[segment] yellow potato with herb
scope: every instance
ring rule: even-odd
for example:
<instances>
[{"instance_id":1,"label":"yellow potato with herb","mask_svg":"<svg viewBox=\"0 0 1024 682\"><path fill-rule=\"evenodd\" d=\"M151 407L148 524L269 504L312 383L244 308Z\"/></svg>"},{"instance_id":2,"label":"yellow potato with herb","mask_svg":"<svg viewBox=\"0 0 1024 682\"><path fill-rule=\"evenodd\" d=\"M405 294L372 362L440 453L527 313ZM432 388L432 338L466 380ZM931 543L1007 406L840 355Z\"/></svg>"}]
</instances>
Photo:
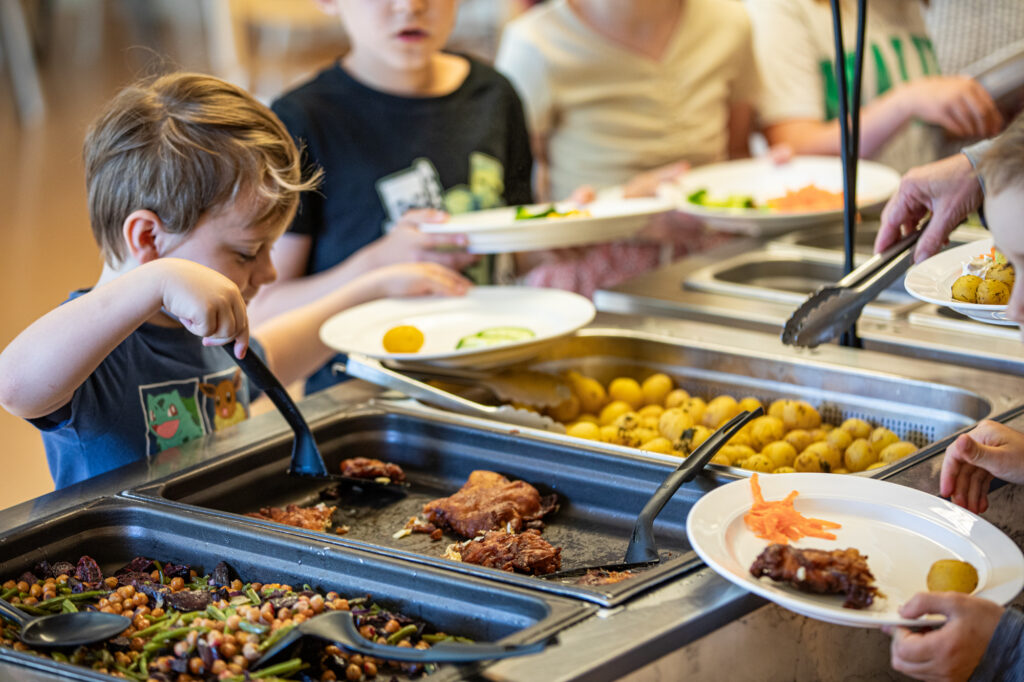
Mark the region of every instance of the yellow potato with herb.
<instances>
[{"instance_id":1,"label":"yellow potato with herb","mask_svg":"<svg viewBox=\"0 0 1024 682\"><path fill-rule=\"evenodd\" d=\"M977 569L968 562L952 559L942 559L933 563L928 572L926 582L928 590L932 592L942 592L951 591L971 594L977 588L979 580Z\"/></svg>"},{"instance_id":2,"label":"yellow potato with herb","mask_svg":"<svg viewBox=\"0 0 1024 682\"><path fill-rule=\"evenodd\" d=\"M600 425L610 425L621 415L632 411L632 407L628 403L621 401L613 401L602 408L599 417Z\"/></svg>"},{"instance_id":3,"label":"yellow potato with herb","mask_svg":"<svg viewBox=\"0 0 1024 682\"><path fill-rule=\"evenodd\" d=\"M577 421L567 427L566 431L567 435L590 440L600 440L600 428L597 424L587 421Z\"/></svg>"},{"instance_id":4,"label":"yellow potato with herb","mask_svg":"<svg viewBox=\"0 0 1024 682\"><path fill-rule=\"evenodd\" d=\"M795 429L785 434L783 440L792 445L797 452L801 452L814 442L814 437L811 431L800 429Z\"/></svg>"},{"instance_id":5,"label":"yellow potato with herb","mask_svg":"<svg viewBox=\"0 0 1024 682\"><path fill-rule=\"evenodd\" d=\"M858 438L851 443L846 449L844 453L844 460L845 468L852 472L857 472L869 469L878 459L878 455L865 438Z\"/></svg>"},{"instance_id":6,"label":"yellow potato with herb","mask_svg":"<svg viewBox=\"0 0 1024 682\"><path fill-rule=\"evenodd\" d=\"M770 443L777 441L782 440L786 430L784 425L782 419L778 417L765 415L754 419L748 424L751 446L756 450L760 450Z\"/></svg>"},{"instance_id":7,"label":"yellow potato with herb","mask_svg":"<svg viewBox=\"0 0 1024 682\"><path fill-rule=\"evenodd\" d=\"M764 447L760 454L768 458L773 464L773 469L784 466L792 466L798 454L792 445L782 440L770 443Z\"/></svg>"},{"instance_id":8,"label":"yellow potato with herb","mask_svg":"<svg viewBox=\"0 0 1024 682\"><path fill-rule=\"evenodd\" d=\"M646 404L654 404L661 405L665 400L673 388L673 381L669 376L663 373L656 373L645 379L641 385L641 389L644 400Z\"/></svg>"},{"instance_id":9,"label":"yellow potato with herb","mask_svg":"<svg viewBox=\"0 0 1024 682\"><path fill-rule=\"evenodd\" d=\"M979 284L976 290L976 303L984 305L1004 305L1008 302L1011 290L1009 286L1001 281L991 280L985 280Z\"/></svg>"},{"instance_id":10,"label":"yellow potato with herb","mask_svg":"<svg viewBox=\"0 0 1024 682\"><path fill-rule=\"evenodd\" d=\"M609 398L614 401L623 401L630 405L632 409L638 409L644 405L644 396L640 384L634 379L626 377L617 377L609 384L608 391Z\"/></svg>"},{"instance_id":11,"label":"yellow potato with herb","mask_svg":"<svg viewBox=\"0 0 1024 682\"><path fill-rule=\"evenodd\" d=\"M726 395L721 395L708 402L702 417L701 422L703 425L713 429L717 428L738 414L740 409L738 403L732 396Z\"/></svg>"},{"instance_id":12,"label":"yellow potato with herb","mask_svg":"<svg viewBox=\"0 0 1024 682\"><path fill-rule=\"evenodd\" d=\"M881 453L887 446L899 441L899 437L890 430L884 427L876 427L868 437L868 441L876 453Z\"/></svg>"},{"instance_id":13,"label":"yellow potato with herb","mask_svg":"<svg viewBox=\"0 0 1024 682\"><path fill-rule=\"evenodd\" d=\"M862 438L867 439L873 429L870 424L862 419L854 418L849 418L842 422L839 428L849 432L854 439Z\"/></svg>"},{"instance_id":14,"label":"yellow potato with herb","mask_svg":"<svg viewBox=\"0 0 1024 682\"><path fill-rule=\"evenodd\" d=\"M666 410L660 415L658 423L658 430L660 434L671 441L675 441L679 440L684 432L694 426L694 422L691 416L679 408L671 408Z\"/></svg>"},{"instance_id":15,"label":"yellow potato with herb","mask_svg":"<svg viewBox=\"0 0 1024 682\"><path fill-rule=\"evenodd\" d=\"M977 292L979 285L985 280L975 275L963 275L955 280L951 289L952 299L963 302L972 303L977 303Z\"/></svg>"},{"instance_id":16,"label":"yellow potato with herb","mask_svg":"<svg viewBox=\"0 0 1024 682\"><path fill-rule=\"evenodd\" d=\"M665 397L664 406L667 410L669 408L678 407L690 398L690 394L685 390L680 388L675 388Z\"/></svg>"},{"instance_id":17,"label":"yellow potato with herb","mask_svg":"<svg viewBox=\"0 0 1024 682\"><path fill-rule=\"evenodd\" d=\"M886 464L895 462L917 451L917 446L910 442L906 441L898 441L887 446L879 453L878 460Z\"/></svg>"},{"instance_id":18,"label":"yellow potato with herb","mask_svg":"<svg viewBox=\"0 0 1024 682\"><path fill-rule=\"evenodd\" d=\"M598 414L608 401L607 393L601 383L593 378L587 377L575 371L569 371L566 377L574 394L579 398L582 411L586 413Z\"/></svg>"}]
</instances>

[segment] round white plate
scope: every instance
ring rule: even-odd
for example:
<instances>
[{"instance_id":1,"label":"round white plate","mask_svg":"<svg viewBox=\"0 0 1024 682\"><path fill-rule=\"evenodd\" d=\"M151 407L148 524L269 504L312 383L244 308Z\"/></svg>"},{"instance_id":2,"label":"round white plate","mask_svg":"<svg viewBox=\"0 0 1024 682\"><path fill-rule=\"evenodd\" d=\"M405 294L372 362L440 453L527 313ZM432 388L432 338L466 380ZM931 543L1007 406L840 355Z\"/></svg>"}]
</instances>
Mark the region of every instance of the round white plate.
<instances>
[{"instance_id":1,"label":"round white plate","mask_svg":"<svg viewBox=\"0 0 1024 682\"><path fill-rule=\"evenodd\" d=\"M925 591L927 572L934 561L953 558L971 562L979 572L979 584L975 595L1005 605L1024 588L1024 556L1013 541L989 522L939 497L893 483L860 477L797 473L758 477L765 500L781 500L793 489L800 491L794 507L805 516L837 522L843 527L833 531L836 541L806 537L793 544L797 547L828 550L854 548L866 557L882 597L877 596L871 606L862 610L842 608L842 595L814 595L766 578L755 579L748 570L769 541L755 537L742 520L753 502L749 479L735 481L705 494L691 509L686 526L692 547L711 568L728 580L797 613L834 624L864 627L929 624L943 619L938 615L915 621L899 617L898 608L918 592Z\"/></svg>"},{"instance_id":2,"label":"round white plate","mask_svg":"<svg viewBox=\"0 0 1024 682\"><path fill-rule=\"evenodd\" d=\"M420 223L419 227L424 233L447 234L465 234L468 239L468 252L477 254L502 253L560 248L628 238L644 227L651 216L673 210L673 203L663 198L598 199L580 208L591 212L589 217L542 218L515 221L516 206L453 215L446 223ZM555 205L558 210L565 211L577 208L575 204L562 202ZM530 207L531 211L540 211L551 204L539 204Z\"/></svg>"},{"instance_id":3,"label":"round white plate","mask_svg":"<svg viewBox=\"0 0 1024 682\"><path fill-rule=\"evenodd\" d=\"M803 156L794 158L785 164L776 164L766 158L739 160L697 167L683 175L678 181L666 187L675 194L676 210L698 217L712 229L755 235L766 235L842 220L842 209L808 212L777 212L754 209L705 207L687 201L688 196L702 188L715 198L736 194L752 196L758 204L813 183L819 188L834 192L843 191L841 160L836 157ZM899 186L900 176L895 170L875 162L859 160L857 175L857 204L860 211L880 208Z\"/></svg>"},{"instance_id":4,"label":"round white plate","mask_svg":"<svg viewBox=\"0 0 1024 682\"><path fill-rule=\"evenodd\" d=\"M988 254L993 244L993 239L987 238L945 250L908 270L905 280L905 288L912 296L927 302L948 307L976 321L1016 327L1017 323L1007 318L1006 313L1007 305L988 305L967 303L954 300L951 293L953 282L961 276L963 264L979 254Z\"/></svg>"},{"instance_id":5,"label":"round white plate","mask_svg":"<svg viewBox=\"0 0 1024 682\"><path fill-rule=\"evenodd\" d=\"M450 366L494 366L525 360L535 355L550 341L572 333L589 323L595 315L595 308L589 299L574 293L555 289L519 287L478 286L471 289L464 297L419 297L384 299L356 306L331 317L321 328L320 337L326 345L340 352L355 352L382 360L426 362ZM533 338L486 348L455 350L459 339L485 329L499 326L529 327L535 334ZM418 353L387 353L381 342L386 331L398 325L414 325L424 333L424 345Z\"/></svg>"}]
</instances>

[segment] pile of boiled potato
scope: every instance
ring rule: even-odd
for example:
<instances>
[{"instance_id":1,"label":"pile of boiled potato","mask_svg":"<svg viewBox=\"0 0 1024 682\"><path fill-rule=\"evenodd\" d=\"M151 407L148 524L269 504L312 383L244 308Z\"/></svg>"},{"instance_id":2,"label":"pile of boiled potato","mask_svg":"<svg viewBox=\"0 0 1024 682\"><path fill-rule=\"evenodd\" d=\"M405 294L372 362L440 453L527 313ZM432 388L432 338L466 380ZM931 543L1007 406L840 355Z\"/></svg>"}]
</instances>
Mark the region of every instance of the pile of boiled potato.
<instances>
[{"instance_id":1,"label":"pile of boiled potato","mask_svg":"<svg viewBox=\"0 0 1024 682\"><path fill-rule=\"evenodd\" d=\"M675 386L672 378L663 373L652 374L641 382L629 377L617 377L605 386L595 379L570 370L565 376L574 394L570 399L547 411L550 417L565 424L568 434L576 437L638 448L642 450L685 457L722 425L741 411L765 407L766 414L751 421L718 452L710 462L766 473L808 472L850 473L877 468L896 461L916 451L915 444L900 440L890 429L873 426L862 419L848 419L838 426L824 423L816 409L808 403L795 400L777 400L766 406L753 397L738 399L728 395L715 396L707 402Z\"/></svg>"}]
</instances>

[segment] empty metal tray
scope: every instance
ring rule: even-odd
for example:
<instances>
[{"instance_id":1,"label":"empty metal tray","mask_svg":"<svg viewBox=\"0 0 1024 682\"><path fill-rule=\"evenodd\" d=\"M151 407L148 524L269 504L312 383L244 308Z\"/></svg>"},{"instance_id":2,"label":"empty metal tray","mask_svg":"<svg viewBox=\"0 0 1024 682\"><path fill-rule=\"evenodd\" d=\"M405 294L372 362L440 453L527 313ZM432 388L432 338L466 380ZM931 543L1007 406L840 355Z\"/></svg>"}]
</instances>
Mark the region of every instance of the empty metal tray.
<instances>
[{"instance_id":1,"label":"empty metal tray","mask_svg":"<svg viewBox=\"0 0 1024 682\"><path fill-rule=\"evenodd\" d=\"M841 223L824 227L793 232L780 236L768 245L772 249L790 249L794 247L807 250L834 252L843 252L845 248L845 236ZM854 249L857 254L868 255L873 253L874 241L880 225L878 221L869 221L856 225ZM989 237L989 233L981 227L962 226L953 231L949 238L951 243L955 245Z\"/></svg>"}]
</instances>

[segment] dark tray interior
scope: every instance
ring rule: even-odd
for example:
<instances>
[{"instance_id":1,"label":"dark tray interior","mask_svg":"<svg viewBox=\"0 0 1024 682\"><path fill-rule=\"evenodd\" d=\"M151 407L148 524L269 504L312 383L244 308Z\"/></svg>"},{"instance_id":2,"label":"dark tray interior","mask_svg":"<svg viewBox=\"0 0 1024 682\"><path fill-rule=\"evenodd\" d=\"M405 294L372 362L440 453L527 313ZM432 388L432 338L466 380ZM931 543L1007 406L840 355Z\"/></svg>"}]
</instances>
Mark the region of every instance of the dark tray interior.
<instances>
[{"instance_id":1,"label":"dark tray interior","mask_svg":"<svg viewBox=\"0 0 1024 682\"><path fill-rule=\"evenodd\" d=\"M0 576L15 578L43 559L75 561L85 553L97 560L106 575L139 555L177 563L187 563L208 572L221 560L227 561L245 580L310 585L314 588L354 596L369 594L381 605L424 620L445 631L462 634L480 641L535 642L586 616L592 609L573 601L515 589L467 577L456 580L448 573L344 547L331 546L211 516L126 500L107 498L0 536L4 549L0 566ZM78 679L110 679L87 669L0 648L0 658ZM459 677L468 670L442 666L432 677Z\"/></svg>"},{"instance_id":2,"label":"dark tray interior","mask_svg":"<svg viewBox=\"0 0 1024 682\"><path fill-rule=\"evenodd\" d=\"M440 558L448 544L462 539L448 532L440 542L421 533L397 539L391 537L429 501L455 492L475 469L488 469L531 483L543 494L558 493L560 509L545 518L544 538L562 549L562 570L622 562L636 515L671 470L663 464L560 445L527 441L509 433L492 433L440 421L389 413L345 417L318 427L315 433L329 471L337 471L341 459L360 456L380 458L403 466L410 484L406 497L343 488L334 522L351 527L347 535L323 534L277 526L334 542L368 548L457 570L611 605L699 563L688 542L684 524L690 507L704 491L715 485L713 477L701 477L679 491L663 510L655 526L662 563L618 584L591 587L509 573ZM129 494L238 514L256 510L261 506L315 503L330 484L286 476L292 439L286 438L255 446L250 450L135 490Z\"/></svg>"}]
</instances>

